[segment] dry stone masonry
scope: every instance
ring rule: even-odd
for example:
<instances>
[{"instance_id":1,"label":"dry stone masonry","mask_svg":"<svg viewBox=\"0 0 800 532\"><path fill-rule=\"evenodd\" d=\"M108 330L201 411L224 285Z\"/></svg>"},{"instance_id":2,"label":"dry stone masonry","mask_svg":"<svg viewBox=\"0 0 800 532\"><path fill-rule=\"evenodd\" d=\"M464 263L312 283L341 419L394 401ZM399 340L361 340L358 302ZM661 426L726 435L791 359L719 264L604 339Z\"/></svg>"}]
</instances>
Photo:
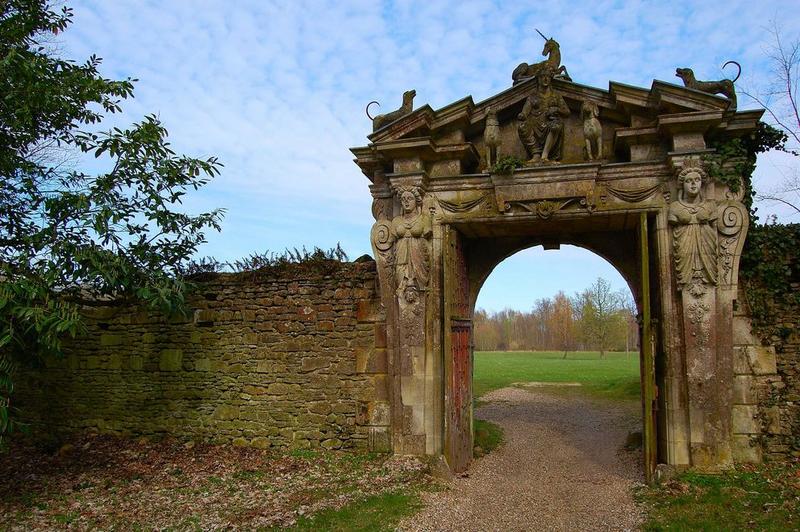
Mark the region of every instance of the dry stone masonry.
<instances>
[{"instance_id":1,"label":"dry stone masonry","mask_svg":"<svg viewBox=\"0 0 800 532\"><path fill-rule=\"evenodd\" d=\"M264 278L256 273L214 275L212 279L200 283L188 302L190 310L188 317L171 317L134 306L116 305L86 307L88 332L67 345L65 358L49 360L47 367L20 379L19 404L38 432L92 429L121 434L170 435L222 443L263 447L387 448L386 369L379 340L385 336L376 297L374 262L342 264L333 275L286 274L279 278Z\"/></svg>"}]
</instances>

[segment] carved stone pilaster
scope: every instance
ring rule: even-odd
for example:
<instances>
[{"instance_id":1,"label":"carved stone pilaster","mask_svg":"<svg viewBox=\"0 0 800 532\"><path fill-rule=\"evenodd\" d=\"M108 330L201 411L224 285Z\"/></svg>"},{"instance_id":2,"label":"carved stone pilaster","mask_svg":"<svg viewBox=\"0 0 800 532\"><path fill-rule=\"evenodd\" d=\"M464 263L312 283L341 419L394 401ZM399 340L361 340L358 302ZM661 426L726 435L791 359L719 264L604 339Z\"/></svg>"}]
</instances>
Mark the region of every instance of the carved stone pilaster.
<instances>
[{"instance_id":1,"label":"carved stone pilaster","mask_svg":"<svg viewBox=\"0 0 800 532\"><path fill-rule=\"evenodd\" d=\"M429 206L425 204L420 187L409 185L394 186L395 196L399 203L400 214L390 219L380 219L372 226L371 241L378 265L382 301L387 311L387 328L394 331L391 344L393 400L393 421L394 447L396 452L421 454L425 452L422 421L425 406L418 386L424 373L427 296L430 282L432 222Z\"/></svg>"}]
</instances>

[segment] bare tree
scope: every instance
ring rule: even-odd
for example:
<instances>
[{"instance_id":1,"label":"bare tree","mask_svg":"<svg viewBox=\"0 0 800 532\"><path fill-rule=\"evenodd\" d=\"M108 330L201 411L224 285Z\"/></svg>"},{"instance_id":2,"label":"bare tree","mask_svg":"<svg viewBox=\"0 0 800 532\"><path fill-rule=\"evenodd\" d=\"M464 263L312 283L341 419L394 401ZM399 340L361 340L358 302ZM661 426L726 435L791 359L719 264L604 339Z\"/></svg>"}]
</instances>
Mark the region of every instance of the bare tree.
<instances>
[{"instance_id":1,"label":"bare tree","mask_svg":"<svg viewBox=\"0 0 800 532\"><path fill-rule=\"evenodd\" d=\"M600 357L604 358L605 352L609 345L615 324L619 322L620 317L619 312L621 306L618 292L613 291L609 282L602 278L598 278L595 282L581 294L582 306L581 327L588 340L597 346L600 352Z\"/></svg>"},{"instance_id":2,"label":"bare tree","mask_svg":"<svg viewBox=\"0 0 800 532\"><path fill-rule=\"evenodd\" d=\"M772 72L765 85L750 91L741 91L767 110L768 120L775 126L783 130L788 138L784 151L796 157L800 154L800 111L798 107L798 85L800 78L800 37L787 39L782 33L779 24L773 21L769 29L773 41L767 52ZM780 184L772 190L756 194L757 199L777 202L785 205L800 214L800 169L795 164L783 178Z\"/></svg>"},{"instance_id":3,"label":"bare tree","mask_svg":"<svg viewBox=\"0 0 800 532\"><path fill-rule=\"evenodd\" d=\"M574 315L572 303L563 291L559 291L553 298L553 326L556 337L557 348L563 351L563 358L567 357L568 349L574 345L575 328L574 325Z\"/></svg>"}]
</instances>

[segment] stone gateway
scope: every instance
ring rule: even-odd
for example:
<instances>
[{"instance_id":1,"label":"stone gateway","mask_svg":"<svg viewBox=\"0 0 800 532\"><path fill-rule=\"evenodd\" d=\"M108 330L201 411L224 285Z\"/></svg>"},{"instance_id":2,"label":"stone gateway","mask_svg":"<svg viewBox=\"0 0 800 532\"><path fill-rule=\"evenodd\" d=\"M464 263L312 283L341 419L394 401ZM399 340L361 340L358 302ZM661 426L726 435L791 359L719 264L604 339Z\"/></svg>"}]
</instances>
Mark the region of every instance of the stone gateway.
<instances>
[{"instance_id":1,"label":"stone gateway","mask_svg":"<svg viewBox=\"0 0 800 532\"><path fill-rule=\"evenodd\" d=\"M746 319L736 315L738 264L748 225L748 211L741 202L743 193L711 178L706 168L711 144L752 134L763 111L738 111L728 98L656 80L648 90L611 82L608 91L582 86L556 74L566 71L546 62L515 70L512 88L477 104L470 96L437 110L424 104L370 134L368 145L352 149L359 167L370 181L375 221L371 236L378 269L380 299L385 312L390 441L394 453L443 455L455 472L467 468L472 452L472 317L479 289L494 267L514 252L538 244L550 249L567 243L587 248L613 263L630 285L641 317L643 409L646 471L651 478L659 464L712 471L759 458L757 436L734 394L736 368L753 339L734 330L748 330ZM504 158L523 163L511 173L495 162ZM774 354L766 353L767 365L774 374Z\"/></svg>"}]
</instances>

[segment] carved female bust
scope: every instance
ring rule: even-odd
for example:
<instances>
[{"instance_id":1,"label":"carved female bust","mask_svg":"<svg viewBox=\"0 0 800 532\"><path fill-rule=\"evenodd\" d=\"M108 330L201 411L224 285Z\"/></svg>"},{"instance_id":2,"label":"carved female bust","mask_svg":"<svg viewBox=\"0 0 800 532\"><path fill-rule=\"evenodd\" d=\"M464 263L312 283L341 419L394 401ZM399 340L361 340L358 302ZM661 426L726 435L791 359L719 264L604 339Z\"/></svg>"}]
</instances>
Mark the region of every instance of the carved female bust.
<instances>
[{"instance_id":1,"label":"carved female bust","mask_svg":"<svg viewBox=\"0 0 800 532\"><path fill-rule=\"evenodd\" d=\"M430 216L422 212L422 197L417 187L401 188L400 195L401 214L392 219L391 226L393 235L396 239L395 266L397 289L398 294L407 294L409 290L414 291L424 291L428 285L430 266L430 250L428 240L432 233L432 224Z\"/></svg>"},{"instance_id":2,"label":"carved female bust","mask_svg":"<svg viewBox=\"0 0 800 532\"><path fill-rule=\"evenodd\" d=\"M697 167L689 167L681 171L678 176L680 186L679 199L670 205L667 221L674 226L674 249L677 279L679 289L687 285L698 283L716 285L718 274L717 258L718 254L716 221L717 217L717 204L712 200L705 200L703 196L703 182L708 179L705 171Z\"/></svg>"}]
</instances>

